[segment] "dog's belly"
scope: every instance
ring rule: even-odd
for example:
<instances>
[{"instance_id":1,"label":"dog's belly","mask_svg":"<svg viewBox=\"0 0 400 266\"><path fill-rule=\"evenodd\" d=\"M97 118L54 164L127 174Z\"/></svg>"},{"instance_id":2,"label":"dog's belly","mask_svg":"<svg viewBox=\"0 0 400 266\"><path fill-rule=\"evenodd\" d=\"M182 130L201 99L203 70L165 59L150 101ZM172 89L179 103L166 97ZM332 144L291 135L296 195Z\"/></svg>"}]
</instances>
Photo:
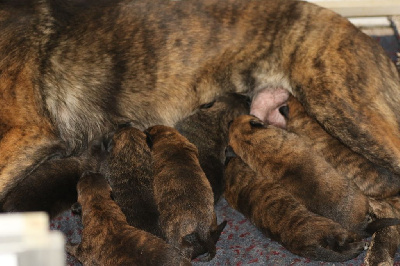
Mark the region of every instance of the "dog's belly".
<instances>
[{"instance_id":1,"label":"dog's belly","mask_svg":"<svg viewBox=\"0 0 400 266\"><path fill-rule=\"evenodd\" d=\"M331 12L303 2L291 1L266 1L261 4L256 1L218 1L210 0L205 2L177 1L161 2L154 5L150 2L124 2L114 11L123 14L116 19L101 9L102 20L98 19L99 14L79 16L73 21L76 28L66 27L47 51L51 54L42 65L43 75L51 84L44 86L44 99L54 122L64 140L74 145L83 145L95 136L108 130L124 120L132 120L140 129L156 124L172 125L189 114L199 106L229 91L253 93L265 88L285 88L303 103L308 113L319 121L328 131L354 150L363 154L372 161L400 173L400 138L398 132L399 79L396 69L376 43L353 26L346 20ZM277 109L284 99L284 93L274 100L265 102L265 98L255 96L252 113L276 125L282 125L282 119ZM79 104L70 102L62 106L69 93L74 96L74 89L83 96ZM59 97L61 106L55 101L51 102L48 97ZM332 32L332 23L336 23L341 30ZM336 41L326 42L327 37Z\"/></svg>"}]
</instances>

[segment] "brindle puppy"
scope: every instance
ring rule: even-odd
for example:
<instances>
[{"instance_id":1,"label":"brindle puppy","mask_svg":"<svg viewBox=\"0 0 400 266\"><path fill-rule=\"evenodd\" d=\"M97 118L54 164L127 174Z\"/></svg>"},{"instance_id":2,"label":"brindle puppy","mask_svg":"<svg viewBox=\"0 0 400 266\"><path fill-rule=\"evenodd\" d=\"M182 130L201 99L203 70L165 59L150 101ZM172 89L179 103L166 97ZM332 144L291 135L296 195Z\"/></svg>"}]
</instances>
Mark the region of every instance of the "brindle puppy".
<instances>
[{"instance_id":1,"label":"brindle puppy","mask_svg":"<svg viewBox=\"0 0 400 266\"><path fill-rule=\"evenodd\" d=\"M214 202L217 202L223 191L223 176L225 157L225 151L228 141L228 122L240 115L249 113L249 109L248 98L242 95L236 94L228 94L228 95L220 97L213 103L211 107L206 106L194 114L176 124L175 128L192 143L196 145L199 154L198 156L200 164L208 179L212 187L214 195Z\"/></svg>"},{"instance_id":2,"label":"brindle puppy","mask_svg":"<svg viewBox=\"0 0 400 266\"><path fill-rule=\"evenodd\" d=\"M310 210L315 213L333 220L342 225L345 229L356 232L360 232L366 227L369 208L367 197L356 187L354 183L338 173L323 157L317 155L304 144L300 136L275 127L266 125L254 116L243 115L234 120L229 129L229 143L235 151L251 169L261 176L272 181L276 181Z\"/></svg>"},{"instance_id":3,"label":"brindle puppy","mask_svg":"<svg viewBox=\"0 0 400 266\"><path fill-rule=\"evenodd\" d=\"M78 194L78 201L82 207L82 219L84 227L82 233L82 240L80 244L74 245L67 245L67 251L78 259L85 265L191 265L188 260L180 256L178 250L164 242L163 240L151 234L131 226L127 223L126 218L117 204L111 198L111 188L106 180L101 174L93 173L86 173L81 178L77 186Z\"/></svg>"},{"instance_id":4,"label":"brindle puppy","mask_svg":"<svg viewBox=\"0 0 400 266\"><path fill-rule=\"evenodd\" d=\"M322 155L331 165L343 175L354 181L359 188L367 195L381 200L369 199L370 205L373 213L379 218L395 217L400 218L400 210L399 197L394 195L399 194L400 184L399 177L388 170L372 163L360 155L352 151L336 139L325 132L317 122L307 115L303 107L292 95L289 99L286 107L282 107L280 111L286 117L287 130L300 135L307 144L313 147L315 151ZM397 247L400 243L399 232L399 226L395 227L387 227L375 233L366 257L365 261L367 265L377 265L383 261L393 265L393 260Z\"/></svg>"},{"instance_id":5,"label":"brindle puppy","mask_svg":"<svg viewBox=\"0 0 400 266\"><path fill-rule=\"evenodd\" d=\"M364 157L352 151L338 140L327 133L315 120L308 116L301 104L292 96L290 96L286 107L281 108L281 112L285 116L288 131L301 135L302 139L318 153L324 157L340 174L354 181L358 187L362 190L365 195L377 198L384 198L398 194L400 190L400 178L387 169L372 163Z\"/></svg>"},{"instance_id":6,"label":"brindle puppy","mask_svg":"<svg viewBox=\"0 0 400 266\"><path fill-rule=\"evenodd\" d=\"M291 252L295 254L316 260L331 261L345 261L355 257L364 249L364 244L358 235L347 230L340 224L332 220L316 214L312 212L293 194L287 189L286 185L269 178L260 177L238 157L229 160L225 173L226 185L225 196L230 205L241 212L246 216L268 237L279 242Z\"/></svg>"},{"instance_id":7,"label":"brindle puppy","mask_svg":"<svg viewBox=\"0 0 400 266\"><path fill-rule=\"evenodd\" d=\"M195 257L206 252L208 253L204 259L209 260L215 256L216 252L215 242L217 241L226 223L217 226L216 216L214 210L212 188L200 166L198 159L198 152L196 147L174 129L166 126L155 126L148 129L148 133L152 143L152 153L154 161L154 191L156 203L160 214L159 223L167 243L179 248L186 258L190 258Z\"/></svg>"},{"instance_id":8,"label":"brindle puppy","mask_svg":"<svg viewBox=\"0 0 400 266\"><path fill-rule=\"evenodd\" d=\"M197 108L228 92L242 92L253 96L252 113L271 120L290 91L303 103L308 113L319 121L333 135L372 161L400 173L400 135L398 131L400 112L400 79L395 67L379 45L344 18L330 11L304 1L278 0L245 1L239 0L138 1L126 0L70 0L5 0L0 3L0 140L0 202L11 192L23 194L26 190L17 188L23 182L28 182L35 169L48 167L43 163L60 153L65 157L79 154L87 148L89 142L112 130L121 122L132 121L140 130L156 124L173 125L190 114ZM2 210L25 210L9 202ZM49 187L43 186L41 193L46 196ZM44 205L42 210L49 210L52 206ZM61 159L57 165L62 168L64 163Z\"/></svg>"},{"instance_id":9,"label":"brindle puppy","mask_svg":"<svg viewBox=\"0 0 400 266\"><path fill-rule=\"evenodd\" d=\"M112 187L114 200L118 204L125 215L129 224L135 227L160 236L158 221L159 214L155 202L153 192L153 162L150 149L146 141L146 134L136 128L130 127L124 127L117 131L113 136L107 148L109 152L106 157L101 166L100 171L106 178Z\"/></svg>"}]
</instances>

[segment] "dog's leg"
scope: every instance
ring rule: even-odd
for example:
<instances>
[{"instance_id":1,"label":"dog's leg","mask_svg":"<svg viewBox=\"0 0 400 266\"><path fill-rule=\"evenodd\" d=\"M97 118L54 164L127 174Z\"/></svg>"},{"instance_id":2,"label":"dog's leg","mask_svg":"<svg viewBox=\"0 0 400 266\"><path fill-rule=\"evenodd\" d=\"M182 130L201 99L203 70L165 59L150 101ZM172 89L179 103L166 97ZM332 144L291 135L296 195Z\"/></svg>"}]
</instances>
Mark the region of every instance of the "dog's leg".
<instances>
[{"instance_id":1,"label":"dog's leg","mask_svg":"<svg viewBox=\"0 0 400 266\"><path fill-rule=\"evenodd\" d=\"M293 93L303 104L308 114L316 118L325 129L356 152L360 153L373 162L382 166L387 167L400 175L400 114L399 110L400 102L400 80L395 66L385 54L384 50L372 39L347 24L349 39L328 43L329 50L339 51L336 60L332 60L330 53L314 54L310 49L306 48L308 42L292 57L296 58L291 63L291 81L293 85ZM314 66L304 70L304 64ZM350 45L346 51L341 50L345 45ZM370 73L380 73L378 77ZM362 49L350 48L352 47L363 47Z\"/></svg>"},{"instance_id":2,"label":"dog's leg","mask_svg":"<svg viewBox=\"0 0 400 266\"><path fill-rule=\"evenodd\" d=\"M7 131L2 136L0 140L0 148L1 152L0 161L0 186L1 192L0 199L1 211L46 211L53 215L61 210L70 206L76 199L75 186L79 177L80 163L77 158L60 159L65 156L63 145L42 127L36 126L27 126L23 128L14 128Z\"/></svg>"},{"instance_id":3,"label":"dog's leg","mask_svg":"<svg viewBox=\"0 0 400 266\"><path fill-rule=\"evenodd\" d=\"M38 166L51 158L63 156L63 145L39 126L25 125L27 126L13 128L0 135L0 148L1 152L0 161L0 199L3 198L11 187L16 186L27 176L33 172L36 168Z\"/></svg>"},{"instance_id":4,"label":"dog's leg","mask_svg":"<svg viewBox=\"0 0 400 266\"><path fill-rule=\"evenodd\" d=\"M49 213L50 217L54 217L62 211L68 209L77 200L76 185L80 176L84 170L79 158L75 157L61 159L52 159L44 162L28 175L24 177L18 185L11 188L1 202L1 206L3 211L11 212L16 211L45 211Z\"/></svg>"}]
</instances>

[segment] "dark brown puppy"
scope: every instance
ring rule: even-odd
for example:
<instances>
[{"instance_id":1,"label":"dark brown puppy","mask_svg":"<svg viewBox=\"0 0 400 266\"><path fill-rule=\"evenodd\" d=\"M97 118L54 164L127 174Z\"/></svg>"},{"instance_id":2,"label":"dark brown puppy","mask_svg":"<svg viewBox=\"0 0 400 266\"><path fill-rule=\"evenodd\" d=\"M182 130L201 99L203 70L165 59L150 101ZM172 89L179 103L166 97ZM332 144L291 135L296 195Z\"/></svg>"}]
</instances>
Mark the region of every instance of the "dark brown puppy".
<instances>
[{"instance_id":1,"label":"dark brown puppy","mask_svg":"<svg viewBox=\"0 0 400 266\"><path fill-rule=\"evenodd\" d=\"M339 174L323 157L317 155L305 145L300 136L275 127L266 125L257 118L247 115L243 115L234 120L229 129L229 143L237 155L241 157L246 164L259 175L269 180L278 182L292 195L296 198L312 212L331 219L342 225L345 229L356 232L360 232L367 226L367 215L369 210L368 199L355 185L352 181Z\"/></svg>"},{"instance_id":2,"label":"dark brown puppy","mask_svg":"<svg viewBox=\"0 0 400 266\"><path fill-rule=\"evenodd\" d=\"M112 188L114 201L118 204L125 215L129 224L135 227L160 236L160 232L158 224L158 219L159 213L154 199L153 190L153 162L150 149L146 141L147 135L139 130L128 125L120 129L113 135L106 148L108 153L100 167L100 172L106 177Z\"/></svg>"},{"instance_id":3,"label":"dark brown puppy","mask_svg":"<svg viewBox=\"0 0 400 266\"><path fill-rule=\"evenodd\" d=\"M237 94L228 94L228 95L220 97L213 103L211 107L206 106L194 114L176 124L175 128L192 143L196 145L199 154L198 156L200 164L208 179L212 187L214 195L214 202L217 202L223 191L223 176L225 157L225 151L228 141L228 123L239 115L249 113L250 108L249 103L249 98L245 96Z\"/></svg>"},{"instance_id":4,"label":"dark brown puppy","mask_svg":"<svg viewBox=\"0 0 400 266\"><path fill-rule=\"evenodd\" d=\"M372 163L364 157L356 153L351 150L337 139L328 134L315 120L308 116L302 105L292 96L290 96L286 107L281 108L281 113L285 116L288 131L301 135L302 139L318 153L324 157L340 174L354 181L365 195L377 198L383 198L395 195L400 192L400 177L387 169Z\"/></svg>"},{"instance_id":5,"label":"dark brown puppy","mask_svg":"<svg viewBox=\"0 0 400 266\"><path fill-rule=\"evenodd\" d=\"M111 188L105 178L101 174L88 172L82 176L77 185L78 195L78 201L82 208L82 220L84 227L82 233L82 240L80 244L74 245L67 245L67 251L74 256L85 265L149 265L191 265L187 259L181 257L177 249L169 245L161 239L149 233L131 226L127 222L125 216L119 207L111 198Z\"/></svg>"},{"instance_id":6,"label":"dark brown puppy","mask_svg":"<svg viewBox=\"0 0 400 266\"><path fill-rule=\"evenodd\" d=\"M338 223L309 211L306 207L285 185L270 178L259 177L251 168L242 161L240 157L236 157L229 160L225 173L226 184L225 197L231 206L240 211L247 217L268 237L279 242L292 253L317 260L330 261L345 261L356 257L364 248L364 243L358 235L347 230Z\"/></svg>"},{"instance_id":7,"label":"dark brown puppy","mask_svg":"<svg viewBox=\"0 0 400 266\"><path fill-rule=\"evenodd\" d=\"M186 258L191 258L207 252L207 256L202 259L209 260L215 256L216 250L215 243L224 227L224 223L217 227L212 188L200 166L198 159L198 151L194 144L191 143L176 130L170 127L164 126L155 126L148 129L148 133L152 143L152 153L154 161L154 193L157 206L160 213L159 223L164 236L169 244L180 249Z\"/></svg>"}]
</instances>

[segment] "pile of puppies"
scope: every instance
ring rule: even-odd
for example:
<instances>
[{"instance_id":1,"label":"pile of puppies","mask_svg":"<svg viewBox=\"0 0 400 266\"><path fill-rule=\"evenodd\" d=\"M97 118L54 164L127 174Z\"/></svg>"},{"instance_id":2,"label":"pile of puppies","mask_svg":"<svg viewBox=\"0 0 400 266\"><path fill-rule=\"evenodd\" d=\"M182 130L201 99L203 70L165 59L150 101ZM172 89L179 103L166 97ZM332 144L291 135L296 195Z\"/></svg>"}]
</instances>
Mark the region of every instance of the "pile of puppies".
<instances>
[{"instance_id":1,"label":"pile of puppies","mask_svg":"<svg viewBox=\"0 0 400 266\"><path fill-rule=\"evenodd\" d=\"M79 203L74 205L73 210L82 214L83 230L81 243L77 245L67 244L67 251L86 265L190 265L190 259L198 257L203 261L211 260L215 256L216 250L215 244L227 222L218 225L214 209L214 196L217 201L223 190L224 149L227 145L227 122L240 114L248 112L249 106L246 97L233 94L219 98L217 102L202 107L200 111L180 122L176 127L183 135L173 128L165 126L153 126L144 132L125 124L116 132L97 145L103 145L102 152L97 148L92 148L93 155L99 163L98 173L88 172L83 175L77 185ZM209 184L213 184L214 192Z\"/></svg>"},{"instance_id":2,"label":"pile of puppies","mask_svg":"<svg viewBox=\"0 0 400 266\"><path fill-rule=\"evenodd\" d=\"M350 150L328 134L313 120L309 118L300 104L292 97L280 111L286 120L287 128L282 129L267 125L249 114L249 102L246 97L236 94L230 94L202 107L199 111L176 125L175 129L164 126L154 126L143 132L128 125L122 127L104 141L102 152L92 148L99 163L98 173L84 173L78 184L78 204L73 210L81 212L84 226L81 245L67 245L67 251L85 264L120 265L190 265L190 259L201 256L202 261L212 260L216 252L215 245L226 223L217 224L213 206L223 193L230 205L243 213L267 236L279 242L293 253L317 260L332 261L345 261L355 257L367 246L362 238L375 232L375 239L391 237L388 245L398 245L399 233L394 225L399 223L400 214L397 194L400 189L399 179L388 171L373 164ZM371 262L389 247L381 245L371 245L367 258Z\"/></svg>"},{"instance_id":3,"label":"pile of puppies","mask_svg":"<svg viewBox=\"0 0 400 266\"><path fill-rule=\"evenodd\" d=\"M299 102L291 96L287 104L279 110L286 119L286 130L265 124L257 118L249 115L236 118L230 127L229 144L234 152L228 150L228 161L225 175L226 183L225 197L230 204L252 220L254 224L268 236L282 243L287 249L296 254L318 260L329 261L345 261L356 257L367 245L361 238L375 233L366 258L367 265L374 265L381 261L392 262L399 243L398 227L400 214L398 193L400 189L399 178L382 167L373 164L361 156L355 153L325 132L318 123L309 117Z\"/></svg>"}]
</instances>

